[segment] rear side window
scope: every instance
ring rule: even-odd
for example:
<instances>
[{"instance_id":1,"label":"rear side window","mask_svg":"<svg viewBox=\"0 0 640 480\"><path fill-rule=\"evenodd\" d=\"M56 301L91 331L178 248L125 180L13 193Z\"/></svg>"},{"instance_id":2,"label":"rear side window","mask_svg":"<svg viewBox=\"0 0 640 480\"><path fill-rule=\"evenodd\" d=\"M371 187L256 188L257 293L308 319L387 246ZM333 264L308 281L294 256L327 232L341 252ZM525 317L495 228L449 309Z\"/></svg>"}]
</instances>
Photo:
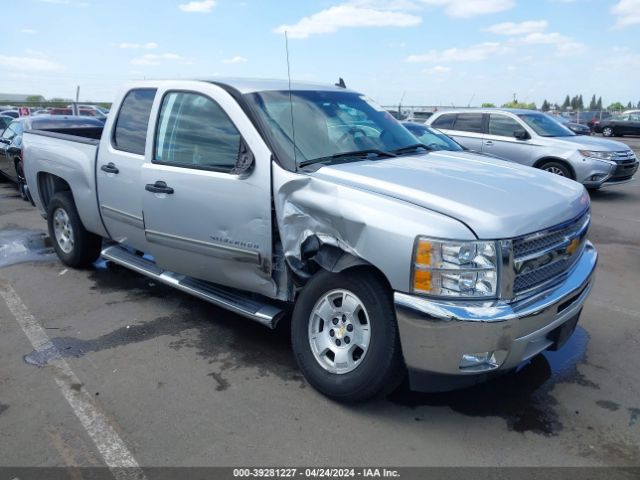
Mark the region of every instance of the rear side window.
<instances>
[{"instance_id":1,"label":"rear side window","mask_svg":"<svg viewBox=\"0 0 640 480\"><path fill-rule=\"evenodd\" d=\"M441 129L452 129L454 124L456 115L454 114L443 114L435 120L432 124L433 127Z\"/></svg>"},{"instance_id":2,"label":"rear side window","mask_svg":"<svg viewBox=\"0 0 640 480\"><path fill-rule=\"evenodd\" d=\"M188 167L228 172L236 166L239 154L241 142L240 134L222 108L212 99L200 94L188 92L171 92L164 97L160 114L156 136L154 161Z\"/></svg>"},{"instance_id":3,"label":"rear side window","mask_svg":"<svg viewBox=\"0 0 640 480\"><path fill-rule=\"evenodd\" d=\"M454 130L461 131L477 133L483 133L483 129L482 122L483 115L474 113L462 113L458 114L453 128Z\"/></svg>"},{"instance_id":4,"label":"rear side window","mask_svg":"<svg viewBox=\"0 0 640 480\"><path fill-rule=\"evenodd\" d=\"M515 120L504 115L490 114L489 121L489 134L507 137L514 137L514 132L524 130L524 128Z\"/></svg>"},{"instance_id":5,"label":"rear side window","mask_svg":"<svg viewBox=\"0 0 640 480\"><path fill-rule=\"evenodd\" d=\"M113 137L113 145L116 149L136 154L144 155L145 151L145 145L150 114L154 98L156 93L156 89L136 89L129 92L125 97L122 103L115 125Z\"/></svg>"}]
</instances>

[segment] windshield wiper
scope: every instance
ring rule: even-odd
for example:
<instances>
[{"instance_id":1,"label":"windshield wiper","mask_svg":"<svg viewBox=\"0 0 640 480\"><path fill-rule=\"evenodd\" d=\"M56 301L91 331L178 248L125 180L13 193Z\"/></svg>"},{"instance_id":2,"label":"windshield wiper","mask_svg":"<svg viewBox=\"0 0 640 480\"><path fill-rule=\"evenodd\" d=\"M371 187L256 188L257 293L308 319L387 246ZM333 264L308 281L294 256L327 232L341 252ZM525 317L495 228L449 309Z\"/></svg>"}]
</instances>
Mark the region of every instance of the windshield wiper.
<instances>
[{"instance_id":1,"label":"windshield wiper","mask_svg":"<svg viewBox=\"0 0 640 480\"><path fill-rule=\"evenodd\" d=\"M337 153L329 156L321 157L313 159L306 160L299 163L299 166L302 167L317 163L334 160L341 158L353 157L360 158L367 157L370 155L376 155L380 157L385 157L389 158L398 156L394 153L378 149L366 149L354 151Z\"/></svg>"},{"instance_id":2,"label":"windshield wiper","mask_svg":"<svg viewBox=\"0 0 640 480\"><path fill-rule=\"evenodd\" d=\"M428 151L432 151L433 149L422 143L415 143L417 144L412 144L407 146L392 150L393 154L400 154L415 151L419 148L422 148Z\"/></svg>"}]
</instances>

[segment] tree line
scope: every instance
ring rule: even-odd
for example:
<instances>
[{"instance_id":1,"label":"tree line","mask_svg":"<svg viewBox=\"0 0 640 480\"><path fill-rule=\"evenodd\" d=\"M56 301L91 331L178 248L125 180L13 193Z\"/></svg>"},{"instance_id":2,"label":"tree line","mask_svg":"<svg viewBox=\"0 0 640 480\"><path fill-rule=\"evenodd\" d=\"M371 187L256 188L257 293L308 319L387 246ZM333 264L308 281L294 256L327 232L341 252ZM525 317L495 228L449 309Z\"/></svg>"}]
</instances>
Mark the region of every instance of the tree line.
<instances>
[{"instance_id":1,"label":"tree line","mask_svg":"<svg viewBox=\"0 0 640 480\"><path fill-rule=\"evenodd\" d=\"M596 111L605 109L601 97L596 98L595 93L592 97L588 105L585 105L582 94L571 97L567 94L562 104L554 103L552 104L545 99L541 107L542 111L556 110L561 111L580 111L585 110ZM640 100L636 105L629 101L626 106L622 102L616 101L607 106L605 110L616 111L620 111L626 109L640 108Z\"/></svg>"}]
</instances>

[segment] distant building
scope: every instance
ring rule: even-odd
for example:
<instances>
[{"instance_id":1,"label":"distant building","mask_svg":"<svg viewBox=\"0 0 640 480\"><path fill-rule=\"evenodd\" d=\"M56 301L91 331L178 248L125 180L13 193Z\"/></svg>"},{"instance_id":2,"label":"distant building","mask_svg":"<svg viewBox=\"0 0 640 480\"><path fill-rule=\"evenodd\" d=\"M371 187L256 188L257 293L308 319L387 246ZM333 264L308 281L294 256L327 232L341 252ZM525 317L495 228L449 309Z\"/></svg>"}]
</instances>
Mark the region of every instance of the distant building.
<instances>
[{"instance_id":1,"label":"distant building","mask_svg":"<svg viewBox=\"0 0 640 480\"><path fill-rule=\"evenodd\" d=\"M31 101L36 102L44 102L45 98L41 95L29 94L14 94L0 93L0 103L23 102Z\"/></svg>"}]
</instances>

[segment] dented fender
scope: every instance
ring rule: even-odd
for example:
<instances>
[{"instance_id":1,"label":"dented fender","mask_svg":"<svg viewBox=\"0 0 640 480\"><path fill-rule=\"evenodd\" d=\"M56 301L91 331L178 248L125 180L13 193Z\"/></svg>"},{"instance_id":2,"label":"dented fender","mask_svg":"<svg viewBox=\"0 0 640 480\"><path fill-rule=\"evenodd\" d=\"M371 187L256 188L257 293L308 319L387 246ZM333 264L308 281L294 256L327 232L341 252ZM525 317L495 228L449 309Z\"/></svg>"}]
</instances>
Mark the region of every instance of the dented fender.
<instances>
[{"instance_id":1,"label":"dented fender","mask_svg":"<svg viewBox=\"0 0 640 480\"><path fill-rule=\"evenodd\" d=\"M476 237L464 224L450 217L390 196L319 177L313 173L287 171L273 164L273 187L276 218L285 260L294 273L304 275L305 261L311 257L324 268L333 271L339 271L355 264L370 264L382 272L395 291L409 292L412 256L415 240L418 235L472 240ZM322 248L327 246L338 249L348 255L342 256ZM310 241L318 243L317 248L308 245ZM325 250L324 256L314 254Z\"/></svg>"}]
</instances>

